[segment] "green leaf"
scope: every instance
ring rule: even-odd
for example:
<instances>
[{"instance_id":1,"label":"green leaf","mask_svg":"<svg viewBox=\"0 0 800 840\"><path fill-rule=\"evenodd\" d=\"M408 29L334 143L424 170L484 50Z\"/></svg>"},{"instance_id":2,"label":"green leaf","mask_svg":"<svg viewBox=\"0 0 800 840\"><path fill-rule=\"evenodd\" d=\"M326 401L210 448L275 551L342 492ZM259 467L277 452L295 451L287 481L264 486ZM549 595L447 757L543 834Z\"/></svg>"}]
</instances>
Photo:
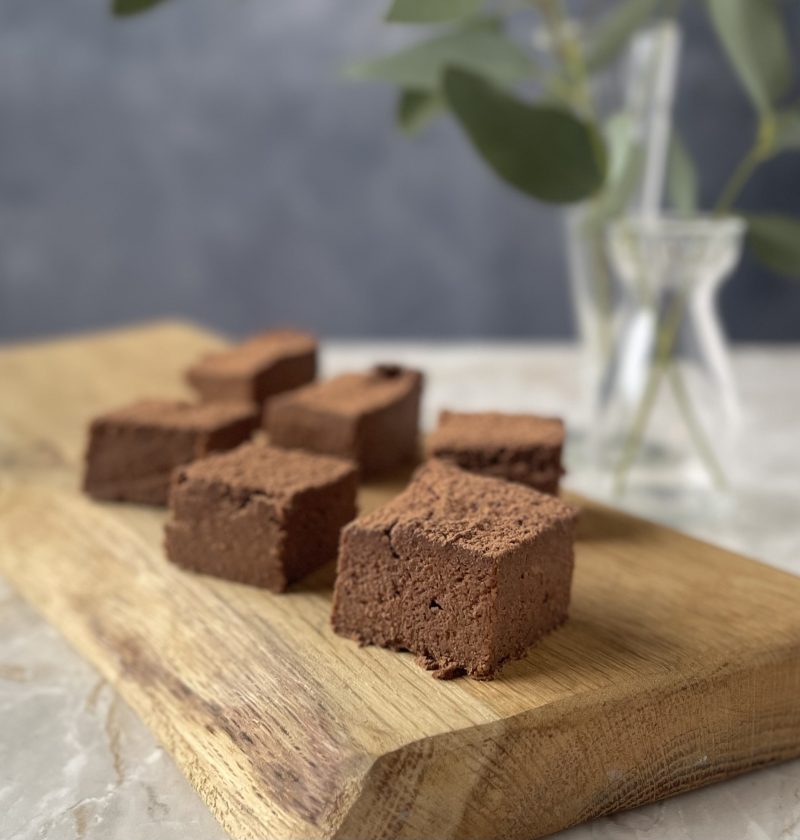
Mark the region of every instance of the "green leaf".
<instances>
[{"instance_id":1,"label":"green leaf","mask_svg":"<svg viewBox=\"0 0 800 840\"><path fill-rule=\"evenodd\" d=\"M483 4L483 0L394 0L386 16L386 20L390 22L413 23L431 23L456 20L472 15L478 12Z\"/></svg>"},{"instance_id":2,"label":"green leaf","mask_svg":"<svg viewBox=\"0 0 800 840\"><path fill-rule=\"evenodd\" d=\"M800 110L795 109L785 111L777 115L775 123L775 134L774 145L776 151L800 150Z\"/></svg>"},{"instance_id":3,"label":"green leaf","mask_svg":"<svg viewBox=\"0 0 800 840\"><path fill-rule=\"evenodd\" d=\"M670 206L682 214L689 214L694 212L698 205L698 181L696 169L690 154L679 134L673 130L670 141L667 175L667 190Z\"/></svg>"},{"instance_id":4,"label":"green leaf","mask_svg":"<svg viewBox=\"0 0 800 840\"><path fill-rule=\"evenodd\" d=\"M444 66L454 64L482 74L500 84L512 83L536 75L536 66L524 50L502 32L496 19L487 18L470 23L438 37L417 43L401 51L350 67L347 72L348 77L356 79L389 82L408 89L433 91L439 88Z\"/></svg>"},{"instance_id":5,"label":"green leaf","mask_svg":"<svg viewBox=\"0 0 800 840\"><path fill-rule=\"evenodd\" d=\"M773 106L790 87L792 78L792 59L778 0L707 0L710 15L718 37L741 82L759 113L769 113Z\"/></svg>"},{"instance_id":6,"label":"green leaf","mask_svg":"<svg viewBox=\"0 0 800 840\"><path fill-rule=\"evenodd\" d=\"M166 0L113 0L112 5L112 15L119 17L123 17L132 16L144 12L162 4Z\"/></svg>"},{"instance_id":7,"label":"green leaf","mask_svg":"<svg viewBox=\"0 0 800 840\"><path fill-rule=\"evenodd\" d=\"M457 68L446 68L444 76L444 93L448 104L477 151L501 178L526 194L545 202L560 203L579 201L595 193L603 184L606 164L605 147L601 138L592 125L559 108L548 106L535 106L517 99L476 74Z\"/></svg>"},{"instance_id":8,"label":"green leaf","mask_svg":"<svg viewBox=\"0 0 800 840\"><path fill-rule=\"evenodd\" d=\"M398 126L409 135L416 133L434 117L444 110L444 102L440 94L427 91L406 90L399 93L396 109L396 121Z\"/></svg>"},{"instance_id":9,"label":"green leaf","mask_svg":"<svg viewBox=\"0 0 800 840\"><path fill-rule=\"evenodd\" d=\"M798 279L800 275L800 220L794 218L775 215L749 215L746 217L748 224L747 242L756 257L765 265L776 273Z\"/></svg>"},{"instance_id":10,"label":"green leaf","mask_svg":"<svg viewBox=\"0 0 800 840\"><path fill-rule=\"evenodd\" d=\"M658 4L658 0L623 0L601 20L595 33L590 39L586 47L586 68L591 72L597 71L611 62L621 53L634 33L644 25L652 15Z\"/></svg>"}]
</instances>

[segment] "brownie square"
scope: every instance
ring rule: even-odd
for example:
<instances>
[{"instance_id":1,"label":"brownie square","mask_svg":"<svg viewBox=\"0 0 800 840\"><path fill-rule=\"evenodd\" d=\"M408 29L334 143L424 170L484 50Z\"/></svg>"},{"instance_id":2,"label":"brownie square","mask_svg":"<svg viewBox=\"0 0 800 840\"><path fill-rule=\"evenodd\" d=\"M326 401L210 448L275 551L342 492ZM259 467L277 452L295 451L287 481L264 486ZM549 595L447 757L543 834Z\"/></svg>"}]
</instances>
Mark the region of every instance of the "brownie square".
<instances>
[{"instance_id":1,"label":"brownie square","mask_svg":"<svg viewBox=\"0 0 800 840\"><path fill-rule=\"evenodd\" d=\"M356 515L357 469L353 463L330 457L283 449L260 443L248 443L228 453L208 457L175 472L170 500L171 518L166 527L165 544L168 559L184 568L281 592L292 582L336 558L340 529Z\"/></svg>"},{"instance_id":2,"label":"brownie square","mask_svg":"<svg viewBox=\"0 0 800 840\"><path fill-rule=\"evenodd\" d=\"M203 400L216 401L253 402L262 405L270 396L307 384L315 379L317 364L317 341L311 334L294 330L278 330L264 333L225 350L207 355L188 370L187 379Z\"/></svg>"},{"instance_id":3,"label":"brownie square","mask_svg":"<svg viewBox=\"0 0 800 840\"><path fill-rule=\"evenodd\" d=\"M258 425L258 411L254 406L233 403L203 404L145 399L96 418L91 422L83 486L86 493L98 499L137 502L155 505L166 505L172 469L215 451L230 449L247 440Z\"/></svg>"},{"instance_id":4,"label":"brownie square","mask_svg":"<svg viewBox=\"0 0 800 840\"><path fill-rule=\"evenodd\" d=\"M526 484L542 492L557 495L563 470L561 461L565 435L564 423L560 419L529 415L490 412L482 413L465 413L444 411L440 414L438 426L428 437L427 450L430 456L450 461L469 471Z\"/></svg>"},{"instance_id":5,"label":"brownie square","mask_svg":"<svg viewBox=\"0 0 800 840\"><path fill-rule=\"evenodd\" d=\"M357 462L364 477L376 476L413 461L417 457L419 412L423 378L420 372L391 365L380 365L367 372L344 374L323 382L310 385L270 401L266 410L266 425L271 442L280 446L301 448L353 459Z\"/></svg>"},{"instance_id":6,"label":"brownie square","mask_svg":"<svg viewBox=\"0 0 800 840\"><path fill-rule=\"evenodd\" d=\"M352 522L342 531L332 619L335 631L358 642L414 652L423 666L435 672L435 676L448 677L464 673L480 679L492 679L505 661L522 657L531 644L566 620L572 576L576 510L556 498L522 485L468 473L448 463L433 459L420 468L405 492L385 506Z\"/></svg>"}]
</instances>

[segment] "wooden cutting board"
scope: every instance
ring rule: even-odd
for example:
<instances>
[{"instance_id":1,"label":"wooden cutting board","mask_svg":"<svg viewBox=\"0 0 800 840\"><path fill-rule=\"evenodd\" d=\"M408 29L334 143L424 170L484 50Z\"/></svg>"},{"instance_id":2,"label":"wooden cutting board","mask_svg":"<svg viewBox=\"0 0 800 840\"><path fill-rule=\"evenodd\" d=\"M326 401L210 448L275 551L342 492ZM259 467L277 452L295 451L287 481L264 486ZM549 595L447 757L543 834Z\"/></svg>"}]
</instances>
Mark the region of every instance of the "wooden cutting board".
<instances>
[{"instance_id":1,"label":"wooden cutting board","mask_svg":"<svg viewBox=\"0 0 800 840\"><path fill-rule=\"evenodd\" d=\"M160 544L164 513L131 506L92 503L77 491L86 424L92 414L137 396L183 394L179 371L220 339L190 326L164 324L0 351L0 571L119 691L171 753L226 829L236 838L287 840L291 838L531 838L800 754L800 580L658 526L586 502L582 518L571 619L495 682L435 681L406 655L357 646L332 634L328 623L332 570L327 569L283 596L185 573L166 563ZM361 506L369 509L399 490L398 485L364 487Z\"/></svg>"}]
</instances>

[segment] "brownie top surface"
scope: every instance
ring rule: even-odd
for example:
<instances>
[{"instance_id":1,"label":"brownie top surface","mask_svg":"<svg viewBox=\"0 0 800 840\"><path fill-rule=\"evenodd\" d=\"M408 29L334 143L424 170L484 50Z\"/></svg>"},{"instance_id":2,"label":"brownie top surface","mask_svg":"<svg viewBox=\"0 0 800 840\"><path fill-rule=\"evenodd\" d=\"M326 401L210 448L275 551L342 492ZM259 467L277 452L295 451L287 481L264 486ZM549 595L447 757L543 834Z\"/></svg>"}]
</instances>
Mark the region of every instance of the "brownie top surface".
<instances>
[{"instance_id":1,"label":"brownie top surface","mask_svg":"<svg viewBox=\"0 0 800 840\"><path fill-rule=\"evenodd\" d=\"M141 400L102 415L94 422L146 427L203 431L214 430L235 422L250 419L255 421L258 415L257 408L247 403L225 403L221 402L193 403L182 401L152 400Z\"/></svg>"},{"instance_id":2,"label":"brownie top surface","mask_svg":"<svg viewBox=\"0 0 800 840\"><path fill-rule=\"evenodd\" d=\"M422 383L422 376L420 372L391 365L379 365L366 372L342 374L324 381L308 385L276 398L275 403L299 405L336 414L356 415L390 405L405 396Z\"/></svg>"},{"instance_id":3,"label":"brownie top surface","mask_svg":"<svg viewBox=\"0 0 800 840\"><path fill-rule=\"evenodd\" d=\"M462 546L489 557L495 557L535 537L554 523L573 520L578 515L576 509L558 499L523 485L470 473L443 461L432 459L419 469L404 492L386 505L356 520L350 527L388 531L397 528L426 537L430 542L443 546Z\"/></svg>"},{"instance_id":4,"label":"brownie top surface","mask_svg":"<svg viewBox=\"0 0 800 840\"><path fill-rule=\"evenodd\" d=\"M440 413L438 425L428 438L428 445L432 450L452 448L475 449L547 446L552 447L563 445L565 430L562 419L525 414L511 414L495 412L467 413L444 411Z\"/></svg>"},{"instance_id":5,"label":"brownie top surface","mask_svg":"<svg viewBox=\"0 0 800 840\"><path fill-rule=\"evenodd\" d=\"M210 375L229 376L247 376L285 357L290 357L315 352L317 345L315 337L308 333L296 330L285 329L266 332L252 337L241 343L220 351L208 354L193 366L192 371Z\"/></svg>"},{"instance_id":6,"label":"brownie top surface","mask_svg":"<svg viewBox=\"0 0 800 840\"><path fill-rule=\"evenodd\" d=\"M302 491L325 486L356 473L356 467L352 462L330 456L313 454L298 450L283 449L259 442L247 442L230 451L205 457L182 469L182 474L188 480L209 483L221 483L233 488L285 500Z\"/></svg>"}]
</instances>

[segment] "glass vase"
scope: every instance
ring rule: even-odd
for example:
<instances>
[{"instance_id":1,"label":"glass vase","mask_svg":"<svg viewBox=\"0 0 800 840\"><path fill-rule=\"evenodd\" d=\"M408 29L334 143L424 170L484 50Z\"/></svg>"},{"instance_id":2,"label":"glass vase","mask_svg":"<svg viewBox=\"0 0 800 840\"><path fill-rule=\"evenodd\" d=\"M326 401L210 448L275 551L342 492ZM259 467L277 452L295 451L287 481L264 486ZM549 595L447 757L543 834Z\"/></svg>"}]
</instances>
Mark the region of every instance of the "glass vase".
<instances>
[{"instance_id":1,"label":"glass vase","mask_svg":"<svg viewBox=\"0 0 800 840\"><path fill-rule=\"evenodd\" d=\"M607 364L601 377L592 440L594 458L618 494L634 486L638 491L683 492L690 488L722 490L730 486L730 465L741 416L728 351L716 305L716 292L740 259L745 225L740 218L686 217L628 217L609 226L608 252L618 283L617 327Z\"/></svg>"}]
</instances>

